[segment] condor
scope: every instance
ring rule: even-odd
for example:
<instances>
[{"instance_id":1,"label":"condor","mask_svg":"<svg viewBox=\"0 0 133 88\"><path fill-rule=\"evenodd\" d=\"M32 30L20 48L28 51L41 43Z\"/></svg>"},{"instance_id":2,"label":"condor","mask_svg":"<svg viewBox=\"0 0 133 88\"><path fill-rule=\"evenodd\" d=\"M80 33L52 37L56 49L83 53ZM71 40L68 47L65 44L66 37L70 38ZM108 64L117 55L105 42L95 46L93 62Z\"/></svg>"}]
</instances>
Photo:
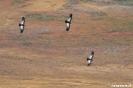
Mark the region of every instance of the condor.
<instances>
[{"instance_id":1,"label":"condor","mask_svg":"<svg viewBox=\"0 0 133 88\"><path fill-rule=\"evenodd\" d=\"M90 66L92 62L94 55L94 51L92 51L90 57L87 57L88 65L86 66Z\"/></svg>"},{"instance_id":2,"label":"condor","mask_svg":"<svg viewBox=\"0 0 133 88\"><path fill-rule=\"evenodd\" d=\"M21 33L23 33L25 24L25 17L22 17L22 20L20 24L19 22L20 32Z\"/></svg>"},{"instance_id":3,"label":"condor","mask_svg":"<svg viewBox=\"0 0 133 88\"><path fill-rule=\"evenodd\" d=\"M69 31L72 18L72 12L69 16L68 20L65 20L66 26L66 31Z\"/></svg>"}]
</instances>

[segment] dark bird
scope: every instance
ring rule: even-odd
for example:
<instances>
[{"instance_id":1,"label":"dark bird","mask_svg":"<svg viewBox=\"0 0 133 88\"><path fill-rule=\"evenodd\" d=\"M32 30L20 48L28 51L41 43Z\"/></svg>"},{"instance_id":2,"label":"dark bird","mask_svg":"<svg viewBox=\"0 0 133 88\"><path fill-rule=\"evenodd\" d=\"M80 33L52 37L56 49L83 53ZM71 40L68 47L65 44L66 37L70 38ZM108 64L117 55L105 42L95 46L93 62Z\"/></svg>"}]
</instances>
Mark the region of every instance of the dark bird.
<instances>
[{"instance_id":1,"label":"dark bird","mask_svg":"<svg viewBox=\"0 0 133 88\"><path fill-rule=\"evenodd\" d=\"M88 65L86 66L90 66L92 62L94 55L94 51L92 51L90 57L87 57Z\"/></svg>"},{"instance_id":2,"label":"dark bird","mask_svg":"<svg viewBox=\"0 0 133 88\"><path fill-rule=\"evenodd\" d=\"M19 22L20 32L21 33L23 33L25 24L25 17L22 17L22 20L20 24Z\"/></svg>"},{"instance_id":3,"label":"dark bird","mask_svg":"<svg viewBox=\"0 0 133 88\"><path fill-rule=\"evenodd\" d=\"M69 31L72 18L72 12L69 16L68 20L65 20L66 26L66 31Z\"/></svg>"}]
</instances>

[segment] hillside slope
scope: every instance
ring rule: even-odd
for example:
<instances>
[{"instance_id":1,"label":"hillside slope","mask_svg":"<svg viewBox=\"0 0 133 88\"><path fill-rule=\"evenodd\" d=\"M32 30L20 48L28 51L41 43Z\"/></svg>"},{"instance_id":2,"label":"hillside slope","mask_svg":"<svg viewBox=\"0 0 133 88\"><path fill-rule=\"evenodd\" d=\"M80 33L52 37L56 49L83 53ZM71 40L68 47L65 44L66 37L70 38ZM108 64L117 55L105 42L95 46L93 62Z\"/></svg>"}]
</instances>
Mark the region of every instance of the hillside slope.
<instances>
[{"instance_id":1,"label":"hillside slope","mask_svg":"<svg viewBox=\"0 0 133 88\"><path fill-rule=\"evenodd\" d=\"M133 76L132 77L133 69L133 52L132 54L133 48L133 37L132 39L133 33L133 9L131 0L120 2L120 0L67 0L57 0L59 1L51 0L5 0L0 2L1 3L0 7L1 11L0 12L0 51L0 88L17 88L21 87L26 88L54 88L52 87L61 88L87 88L88 86L92 88L109 88L113 84L132 84ZM71 26L70 31L66 32L66 25L64 21L67 19L70 13L73 13L73 18ZM23 34L20 34L20 31L18 25L24 15L26 19L26 24ZM94 59L92 65L88 67L86 59L90 54L93 50L95 53Z\"/></svg>"}]
</instances>

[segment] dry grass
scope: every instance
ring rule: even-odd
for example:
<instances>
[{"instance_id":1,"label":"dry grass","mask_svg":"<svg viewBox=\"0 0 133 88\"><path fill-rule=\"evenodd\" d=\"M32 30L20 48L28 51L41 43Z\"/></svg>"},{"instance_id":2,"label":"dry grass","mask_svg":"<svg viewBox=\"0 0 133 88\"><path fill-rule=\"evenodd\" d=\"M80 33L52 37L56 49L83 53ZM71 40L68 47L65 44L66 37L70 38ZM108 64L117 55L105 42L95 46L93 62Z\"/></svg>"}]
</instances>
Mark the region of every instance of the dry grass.
<instances>
[{"instance_id":1,"label":"dry grass","mask_svg":"<svg viewBox=\"0 0 133 88\"><path fill-rule=\"evenodd\" d=\"M54 1L42 0L39 2L36 0L33 1L29 0L24 0L25 3L18 3L12 6L11 4L7 3L8 7L1 6L4 10L0 14L2 22L0 28L0 59L0 88L29 88L33 87L42 88L54 88L52 87L61 88L87 88L88 86L92 88L109 88L113 84L132 84L133 77L132 74L132 66L133 62L132 58L132 45L133 41L132 36L132 27L133 14L129 7L121 7L127 9L124 13L122 9L119 13L115 13L118 9L113 12L107 11L107 9L114 6L114 4L109 6L94 4L96 2L86 3L80 1L80 0L67 2L63 0L58 1ZM71 11L73 14L73 18L70 31L66 32L66 25L64 21L68 16ZM22 16L26 16L26 24L25 29L23 34L20 34L18 24L20 21ZM93 61L92 66L88 67L86 66L87 64L86 59L90 54L92 50L95 52L94 60ZM67 8L66 5L70 5L74 8ZM0 1L4 4L5 2Z\"/></svg>"},{"instance_id":2,"label":"dry grass","mask_svg":"<svg viewBox=\"0 0 133 88\"><path fill-rule=\"evenodd\" d=\"M57 78L53 79L47 78L43 79L33 78L30 79L29 77L29 79L25 78L22 80L20 80L22 78L16 78L11 81L13 82L8 82L11 80L9 79L2 80L5 82L3 83L2 83L1 87L12 88L12 87L15 88L19 88L17 87L23 88L27 88L27 86L30 87L46 88L52 88L56 86L56 87L60 88L64 87L67 88L69 87L78 88L82 87L85 88L89 86L90 86L93 88L97 87L95 86L91 86L93 84L101 85L105 83L102 83L99 81L98 80L96 84L95 82L91 80L79 79L55 79ZM103 88L106 88L107 86L105 87L104 85ZM18 81L19 80L19 83Z\"/></svg>"},{"instance_id":3,"label":"dry grass","mask_svg":"<svg viewBox=\"0 0 133 88\"><path fill-rule=\"evenodd\" d=\"M42 11L40 12L44 11L42 12L46 11L50 11L50 10L54 11L59 9L67 2L65 0L61 0L57 1L52 0L48 1L50 0L42 0L38 2L37 0L33 1L27 2L28 6L23 7L21 10L23 11L27 11L31 12L31 11L33 12ZM58 3L59 2L61 3Z\"/></svg>"}]
</instances>

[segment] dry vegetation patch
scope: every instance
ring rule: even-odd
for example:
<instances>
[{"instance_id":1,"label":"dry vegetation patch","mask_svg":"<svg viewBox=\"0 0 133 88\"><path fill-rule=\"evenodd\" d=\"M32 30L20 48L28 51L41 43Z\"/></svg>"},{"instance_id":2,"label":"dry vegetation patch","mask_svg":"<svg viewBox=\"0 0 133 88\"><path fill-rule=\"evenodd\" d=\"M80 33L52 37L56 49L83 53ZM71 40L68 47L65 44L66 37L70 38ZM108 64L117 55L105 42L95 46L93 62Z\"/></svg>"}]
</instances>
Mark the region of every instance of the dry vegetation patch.
<instances>
[{"instance_id":1,"label":"dry vegetation patch","mask_svg":"<svg viewBox=\"0 0 133 88\"><path fill-rule=\"evenodd\" d=\"M48 1L50 0L45 0L37 1L39 0L35 0L33 1L28 2L26 3L31 5L27 6L26 6L21 9L21 10L26 11L34 11L32 12L41 11L50 11L50 10L54 11L59 9L67 2L63 0L61 0L57 1L53 0ZM61 3L58 3L59 2Z\"/></svg>"},{"instance_id":2,"label":"dry vegetation patch","mask_svg":"<svg viewBox=\"0 0 133 88\"><path fill-rule=\"evenodd\" d=\"M5 3L9 0L0 1L0 3L4 4L0 6L0 8L4 8L0 13L1 18L0 27L0 66L0 87L5 88L27 88L31 87L44 88L51 88L55 87L62 88L66 87L71 88L87 88L88 86L92 88L108 88L113 83L131 83L133 79L132 74L133 55L132 54L133 49L132 46L133 41L132 37L133 33L133 28L132 23L133 17L133 13L131 10L132 4L128 3L133 1L129 0L122 0L122 2L119 0L71 0L67 1L61 0L56 1L54 0L39 0L41 1L33 0L11 0L10 3ZM74 13L70 31L66 32L66 25L64 21L68 18L70 12ZM18 24L21 20L22 15L26 17L26 24L24 33L20 34ZM95 52L94 60L91 66L87 68L87 63L86 59L90 54L92 50Z\"/></svg>"}]
</instances>

